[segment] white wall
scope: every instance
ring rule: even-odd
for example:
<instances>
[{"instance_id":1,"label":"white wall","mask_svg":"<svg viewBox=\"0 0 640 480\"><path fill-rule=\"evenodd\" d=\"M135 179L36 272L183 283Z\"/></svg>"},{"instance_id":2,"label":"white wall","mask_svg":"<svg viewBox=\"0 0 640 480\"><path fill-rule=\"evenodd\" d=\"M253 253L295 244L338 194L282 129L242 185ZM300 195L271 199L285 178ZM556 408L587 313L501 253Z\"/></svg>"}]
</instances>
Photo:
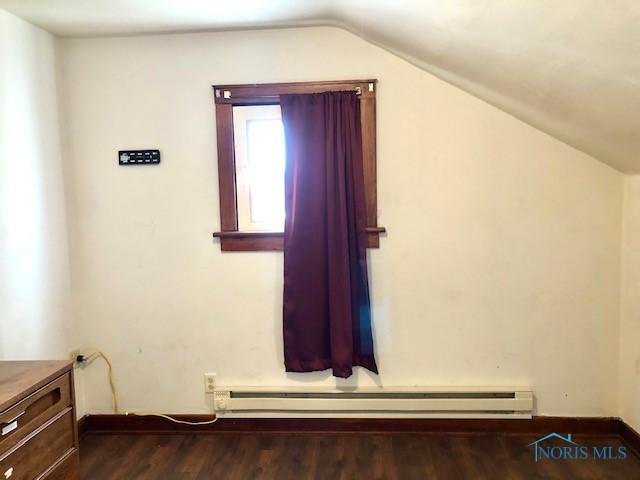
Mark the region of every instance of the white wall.
<instances>
[{"instance_id":1,"label":"white wall","mask_svg":"<svg viewBox=\"0 0 640 480\"><path fill-rule=\"evenodd\" d=\"M460 385L525 384L535 389L538 415L616 415L617 404L622 174L342 30L313 28L119 38L69 39L61 42L64 110L74 290L83 346L100 348L112 355L123 408L175 412L205 412L202 373L217 372L219 384L281 385L303 383L311 384ZM337 381L327 373L284 374L281 335L282 256L278 253L223 253L209 235L219 227L214 112L211 84L378 77L379 221L390 233L371 254L375 341L381 374L378 378L360 370L347 381ZM110 402L103 366L86 371L86 399L89 412L109 411ZM126 168L117 166L118 148L160 148L163 162L159 167Z\"/></svg>"},{"instance_id":2,"label":"white wall","mask_svg":"<svg viewBox=\"0 0 640 480\"><path fill-rule=\"evenodd\" d=\"M640 432L640 247L640 182L640 176L627 176L625 183L624 220L623 247L623 279L622 308L620 338L620 415L627 423Z\"/></svg>"},{"instance_id":3,"label":"white wall","mask_svg":"<svg viewBox=\"0 0 640 480\"><path fill-rule=\"evenodd\" d=\"M0 9L0 359L66 358L72 323L68 253L67 248L68 237L65 210L62 164L60 152L56 91L54 40L51 35Z\"/></svg>"}]
</instances>

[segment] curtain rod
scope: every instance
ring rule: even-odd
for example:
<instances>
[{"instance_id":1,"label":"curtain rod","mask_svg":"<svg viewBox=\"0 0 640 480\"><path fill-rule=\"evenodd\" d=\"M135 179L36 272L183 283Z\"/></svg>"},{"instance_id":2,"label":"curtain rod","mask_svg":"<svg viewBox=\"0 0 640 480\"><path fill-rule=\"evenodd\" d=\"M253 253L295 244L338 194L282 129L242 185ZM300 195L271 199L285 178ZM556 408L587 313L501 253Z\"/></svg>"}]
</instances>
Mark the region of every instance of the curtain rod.
<instances>
[{"instance_id":1,"label":"curtain rod","mask_svg":"<svg viewBox=\"0 0 640 480\"><path fill-rule=\"evenodd\" d=\"M231 98L231 90L224 90L216 89L216 97L219 98L222 96L222 98L229 99ZM252 98L257 98L270 99L268 98L278 99L281 94L267 95L258 95L252 94L245 96ZM328 91L354 91L358 95L362 95L362 89L359 85L353 89L335 90L325 90ZM239 95L240 98L246 98L242 95ZM324 93L320 91L318 92L312 92L315 93ZM219 94L222 92L222 95Z\"/></svg>"}]
</instances>

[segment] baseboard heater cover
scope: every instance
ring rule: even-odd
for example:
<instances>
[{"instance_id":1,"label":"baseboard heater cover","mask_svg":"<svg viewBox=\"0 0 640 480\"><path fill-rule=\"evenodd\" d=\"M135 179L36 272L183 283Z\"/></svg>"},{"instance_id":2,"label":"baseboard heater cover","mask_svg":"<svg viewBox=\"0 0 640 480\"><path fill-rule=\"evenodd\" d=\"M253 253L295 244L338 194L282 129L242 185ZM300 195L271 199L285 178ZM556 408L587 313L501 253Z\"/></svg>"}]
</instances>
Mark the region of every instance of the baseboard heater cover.
<instances>
[{"instance_id":1,"label":"baseboard heater cover","mask_svg":"<svg viewBox=\"0 0 640 480\"><path fill-rule=\"evenodd\" d=\"M214 393L214 404L217 416L234 418L249 417L306 417L441 418L531 418L533 406L533 394L530 388L522 387L404 387L362 388L331 390L319 388L235 387L218 387Z\"/></svg>"}]
</instances>

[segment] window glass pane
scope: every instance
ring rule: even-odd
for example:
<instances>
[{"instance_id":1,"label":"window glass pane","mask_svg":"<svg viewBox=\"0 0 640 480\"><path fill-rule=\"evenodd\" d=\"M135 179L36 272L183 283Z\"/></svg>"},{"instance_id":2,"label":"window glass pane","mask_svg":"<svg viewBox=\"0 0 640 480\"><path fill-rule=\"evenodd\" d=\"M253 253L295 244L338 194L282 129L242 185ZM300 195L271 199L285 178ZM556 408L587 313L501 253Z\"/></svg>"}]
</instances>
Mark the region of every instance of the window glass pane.
<instances>
[{"instance_id":1,"label":"window glass pane","mask_svg":"<svg viewBox=\"0 0 640 480\"><path fill-rule=\"evenodd\" d=\"M235 160L238 216L238 227L240 231L282 231L284 224L284 179L285 157L284 131L281 119L280 107L276 105L261 105L257 106L233 106Z\"/></svg>"},{"instance_id":2,"label":"window glass pane","mask_svg":"<svg viewBox=\"0 0 640 480\"><path fill-rule=\"evenodd\" d=\"M247 124L247 149L249 169L251 223L267 226L271 226L276 229L282 229L284 221L284 177L285 157L284 134L282 121L277 119L263 119L259 120L249 120Z\"/></svg>"}]
</instances>

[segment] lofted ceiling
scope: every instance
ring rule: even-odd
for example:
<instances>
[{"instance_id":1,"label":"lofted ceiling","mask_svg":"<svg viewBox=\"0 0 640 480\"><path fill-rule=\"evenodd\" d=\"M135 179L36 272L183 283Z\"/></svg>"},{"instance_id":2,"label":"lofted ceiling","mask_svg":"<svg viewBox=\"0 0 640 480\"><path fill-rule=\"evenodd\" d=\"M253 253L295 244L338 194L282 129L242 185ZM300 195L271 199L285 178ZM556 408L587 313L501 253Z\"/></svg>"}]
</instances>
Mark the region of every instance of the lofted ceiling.
<instances>
[{"instance_id":1,"label":"lofted ceiling","mask_svg":"<svg viewBox=\"0 0 640 480\"><path fill-rule=\"evenodd\" d=\"M229 2L206 0L0 0L1 7L60 36L88 36L315 25L333 25L343 28L398 55L445 80L456 85L557 138L627 173L640 173L640 3L636 0L351 0L233 0Z\"/></svg>"}]
</instances>

